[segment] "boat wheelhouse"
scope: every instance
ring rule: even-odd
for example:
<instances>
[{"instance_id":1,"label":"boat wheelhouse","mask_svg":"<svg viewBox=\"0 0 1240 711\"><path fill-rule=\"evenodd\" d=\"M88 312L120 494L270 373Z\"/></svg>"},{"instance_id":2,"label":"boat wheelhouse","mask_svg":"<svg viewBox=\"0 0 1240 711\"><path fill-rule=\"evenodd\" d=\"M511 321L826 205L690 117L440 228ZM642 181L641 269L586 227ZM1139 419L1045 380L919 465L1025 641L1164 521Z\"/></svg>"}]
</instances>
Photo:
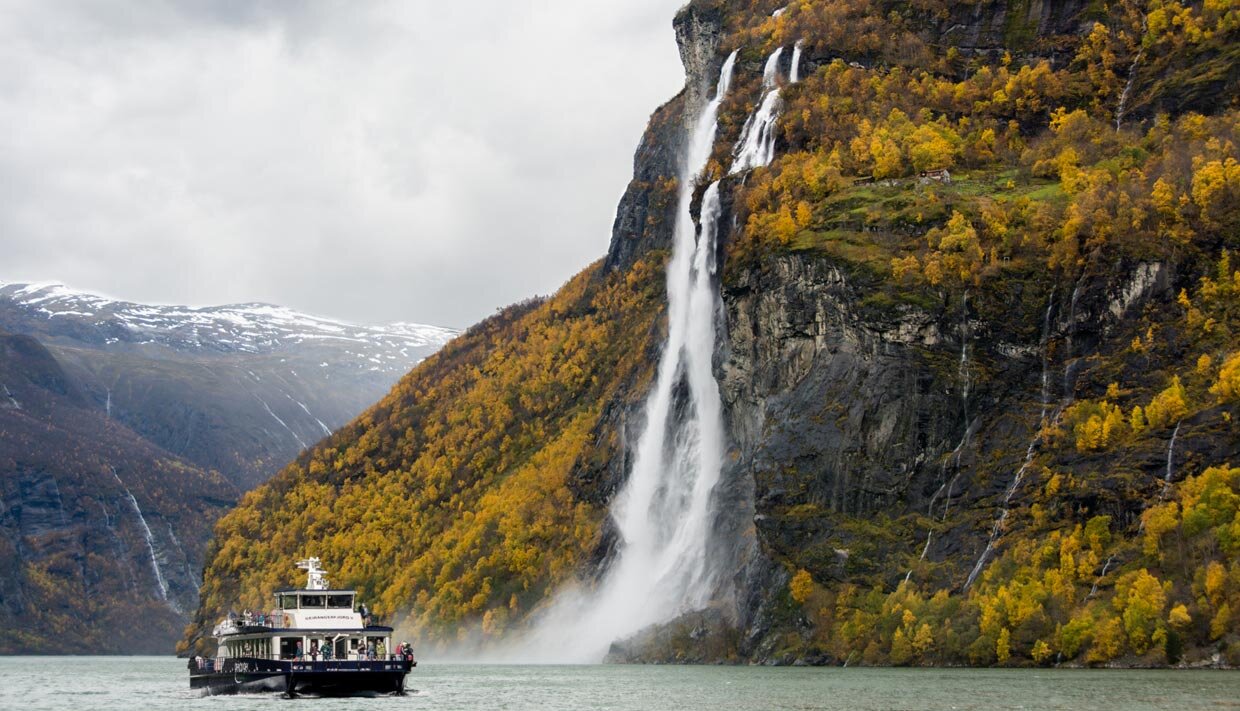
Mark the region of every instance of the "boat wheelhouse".
<instances>
[{"instance_id":1,"label":"boat wheelhouse","mask_svg":"<svg viewBox=\"0 0 1240 711\"><path fill-rule=\"evenodd\" d=\"M249 692L282 691L287 694L350 695L388 693L403 693L405 676L416 664L411 651L402 645L393 648L392 627L374 625L354 590L331 588L317 557L296 563L308 573L306 588L275 591L275 605L270 612L231 614L212 630L219 646L215 658L193 657L189 663L191 688L202 689L211 694Z\"/></svg>"}]
</instances>

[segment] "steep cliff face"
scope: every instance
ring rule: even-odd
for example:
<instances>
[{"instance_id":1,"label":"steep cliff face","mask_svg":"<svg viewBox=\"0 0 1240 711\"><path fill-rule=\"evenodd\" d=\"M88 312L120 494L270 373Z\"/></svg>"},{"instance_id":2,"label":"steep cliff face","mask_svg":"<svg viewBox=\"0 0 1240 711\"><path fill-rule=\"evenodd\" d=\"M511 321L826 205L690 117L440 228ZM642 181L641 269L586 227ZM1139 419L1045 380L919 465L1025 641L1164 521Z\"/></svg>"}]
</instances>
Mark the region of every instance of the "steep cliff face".
<instances>
[{"instance_id":1,"label":"steep cliff face","mask_svg":"<svg viewBox=\"0 0 1240 711\"><path fill-rule=\"evenodd\" d=\"M686 74L686 84L682 92L654 112L635 154L634 175L618 205L609 248L604 261L605 270L628 269L644 254L653 250L668 250L671 246L671 228L675 209L677 181L683 159L686 137L693 121L709 98L719 67L718 47L722 34L721 9L688 4L678 13L674 22L675 33Z\"/></svg>"},{"instance_id":2,"label":"steep cliff face","mask_svg":"<svg viewBox=\"0 0 1240 711\"><path fill-rule=\"evenodd\" d=\"M196 608L205 541L211 524L235 499L237 491L217 474L208 473L160 449L94 409L49 351L33 338L0 333L0 578L0 619L8 631L0 645L3 653L166 653L182 631L186 611Z\"/></svg>"},{"instance_id":3,"label":"steep cliff face","mask_svg":"<svg viewBox=\"0 0 1240 711\"><path fill-rule=\"evenodd\" d=\"M1162 576L1161 615L1199 588L1204 565L1223 575L1231 554L1171 562L1143 532L1181 481L1188 492L1236 458L1240 442L1231 424L1236 406L1219 385L1181 389L1194 361L1207 383L1219 358L1234 358L1232 336L1196 334L1180 323L1214 266L1222 283L1234 278L1224 250L1236 244L1221 223L1198 223L1192 255L1089 235L1089 252L1039 275L1015 253L987 275L921 277L919 289L900 276L902 255L938 246L944 216L963 217L979 193L987 211L1006 199L985 186L993 177L959 171L951 188L934 179L893 178L875 187L872 174L822 190L813 185L873 150L875 161L853 172L882 169L875 138L814 133L818 112L854 112L852 123L892 121L891 106L861 110L841 74L878 81L949 48L981 64L1015 55L1069 74L1089 67L1089 43L1104 42L1105 28L1085 3L977 3L910 12L897 2L885 8L906 13L887 30L910 32L904 50L852 39L825 45L813 32L825 18L849 21L861 32L876 26L849 14L858 2L814 12L812 3L793 3L779 22L726 15L734 33L806 44L800 70L811 82L785 89L788 116L779 144L792 155L755 175L726 181L729 234L721 291L727 334L717 358L732 447L720 495L717 539L737 571L730 614L697 613L614 646L615 660L900 663L1045 661L1052 649L1059 659L1096 662L1141 656L1144 664L1179 660L1186 644L1197 661L1227 648L1235 628L1220 594L1190 616L1215 615L1208 633L1186 621L1132 626L1127 599L1134 580ZM1187 57L1230 54L1216 44L1176 47L1181 56L1153 60L1129 49L1127 80L1110 85L1114 125L1161 111L1207 110L1199 99L1236 80L1236 66L1202 68L1200 82L1177 73ZM1083 589L1032 603L1036 622L1012 610L1021 585L1048 591L1027 546L1077 546L1084 524L1106 527L1106 545L1095 542L1083 561L1061 552ZM1116 434L1089 440L1090 414L1112 397L1149 412L1187 393L1187 402L1157 423L1114 415ZM1046 119L1016 110L1034 146ZM912 260L915 268L939 268L937 253ZM942 144L930 165L951 164L950 145ZM1032 194L1024 200L1045 201L1053 215L1060 195ZM737 112L758 106L752 93L732 103ZM1120 612L1129 638L1107 630ZM1156 9L1124 6L1139 23ZM947 64L946 84L969 85ZM1110 230L1109 217L1098 217L1094 229ZM981 627L958 624L977 613ZM1039 229L1026 222L1026 245ZM1225 142L1222 163L1236 150Z\"/></svg>"},{"instance_id":4,"label":"steep cliff face","mask_svg":"<svg viewBox=\"0 0 1240 711\"><path fill-rule=\"evenodd\" d=\"M1168 474L1168 431L1127 451L1122 467L1149 473L1143 482L1120 482L1116 462L1089 461L1070 449L1038 453L1045 407L1054 410L1071 401L1078 390L1105 388L1105 362L1138 335L1130 317L1145 308L1165 309L1176 293L1167 269L1161 264L1117 264L1115 272L1083 281L1072 305L1049 302L1041 291L1026 295L1032 302L1016 306L1022 318L995 323L974 313L908 308L880 314L865 309L866 284L827 260L803 255L782 256L724 286L730 338L720 374L736 456L730 475L739 484L722 510L736 509L755 521L746 589L766 592L750 598L744 618L748 636L739 651L751 659L779 661L783 652L768 609L785 591L791 569L809 570L824 584L893 585L915 568L920 582L960 591L989 542L990 527L1004 509L1029 505L1038 485L1025 483L1008 502L1004 497L1018 471L1033 462L1037 480L1049 469L1091 481L1091 511L1110 516L1120 527L1139 528L1142 511L1161 490L1157 474ZM1235 461L1240 442L1214 411L1189 421L1178 431L1177 477L1213 462ZM1129 384L1158 388L1160 379L1131 373ZM1041 310L1046 324L1042 333L1018 325L1035 322Z\"/></svg>"}]
</instances>

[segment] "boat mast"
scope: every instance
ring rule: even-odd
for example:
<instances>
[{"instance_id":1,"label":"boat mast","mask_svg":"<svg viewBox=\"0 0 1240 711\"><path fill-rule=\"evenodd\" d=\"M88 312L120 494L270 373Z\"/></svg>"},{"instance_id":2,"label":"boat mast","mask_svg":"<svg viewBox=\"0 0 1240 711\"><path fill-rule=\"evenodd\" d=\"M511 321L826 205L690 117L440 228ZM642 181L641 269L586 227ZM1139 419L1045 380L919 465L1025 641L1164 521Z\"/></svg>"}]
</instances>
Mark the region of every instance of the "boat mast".
<instances>
[{"instance_id":1,"label":"boat mast","mask_svg":"<svg viewBox=\"0 0 1240 711\"><path fill-rule=\"evenodd\" d=\"M297 561L296 566L307 571L308 576L306 589L311 590L328 590L329 584L325 570L320 566L321 560L317 557L310 557L308 559Z\"/></svg>"}]
</instances>

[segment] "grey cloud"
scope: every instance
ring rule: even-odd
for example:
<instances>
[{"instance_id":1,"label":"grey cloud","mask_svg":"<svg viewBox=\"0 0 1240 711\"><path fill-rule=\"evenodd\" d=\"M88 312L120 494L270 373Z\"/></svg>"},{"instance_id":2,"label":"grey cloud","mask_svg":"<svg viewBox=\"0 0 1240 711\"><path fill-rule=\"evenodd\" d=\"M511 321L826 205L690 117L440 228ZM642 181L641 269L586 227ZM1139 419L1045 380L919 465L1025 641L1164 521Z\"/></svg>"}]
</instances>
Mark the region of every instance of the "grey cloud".
<instances>
[{"instance_id":1,"label":"grey cloud","mask_svg":"<svg viewBox=\"0 0 1240 711\"><path fill-rule=\"evenodd\" d=\"M463 326L525 296L549 292L605 251L614 207L631 171L631 157L649 112L679 89L683 78L669 22L680 0L620 0L610 3L563 0L357 3L358 2L8 3L0 25L0 280L53 280L134 300L207 303L263 300L358 321L408 320Z\"/></svg>"}]
</instances>

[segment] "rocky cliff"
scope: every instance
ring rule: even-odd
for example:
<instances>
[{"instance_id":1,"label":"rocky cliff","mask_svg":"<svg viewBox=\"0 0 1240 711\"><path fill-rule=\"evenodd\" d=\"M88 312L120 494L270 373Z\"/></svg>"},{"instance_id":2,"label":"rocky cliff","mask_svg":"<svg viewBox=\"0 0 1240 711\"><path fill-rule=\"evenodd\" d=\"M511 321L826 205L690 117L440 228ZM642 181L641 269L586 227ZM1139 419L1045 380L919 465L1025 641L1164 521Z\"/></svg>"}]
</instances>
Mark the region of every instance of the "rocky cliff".
<instances>
[{"instance_id":1,"label":"rocky cliff","mask_svg":"<svg viewBox=\"0 0 1240 711\"><path fill-rule=\"evenodd\" d=\"M201 561L210 524L236 500L236 489L216 473L205 471L159 448L96 409L43 344L30 337L0 333L0 504L0 618L8 631L0 648L5 653L166 653L183 628L186 612L197 606Z\"/></svg>"},{"instance_id":2,"label":"rocky cliff","mask_svg":"<svg viewBox=\"0 0 1240 711\"><path fill-rule=\"evenodd\" d=\"M319 549L290 533L310 528L338 543L329 564L380 601L377 608L425 641L493 640L516 636L556 586L604 571L619 543L605 511L627 476L661 332L659 271L670 247L678 165L688 130L729 51L738 52L733 89L723 102L715 154L705 177L721 180L718 376L728 440L709 557L727 572L711 605L614 645L613 660L932 664L1100 664L1235 663L1240 582L1236 415L1240 375L1235 333L1240 280L1228 255L1237 245L1236 15L1212 4L1121 3L1106 14L1085 3L799 2L691 2L674 22L688 76L684 92L656 112L637 152L634 180L620 203L609 255L544 304L518 306L455 343L337 437L303 457L221 522L206 578L200 630L232 600L250 605L274 582L262 566ZM734 171L735 147L771 89L777 90L773 163ZM411 405L438 377L461 385L427 410ZM373 540L388 527L428 545L407 552ZM535 463L548 473L535 486L526 467ZM538 510L537 501L556 502L560 515Z\"/></svg>"}]
</instances>

